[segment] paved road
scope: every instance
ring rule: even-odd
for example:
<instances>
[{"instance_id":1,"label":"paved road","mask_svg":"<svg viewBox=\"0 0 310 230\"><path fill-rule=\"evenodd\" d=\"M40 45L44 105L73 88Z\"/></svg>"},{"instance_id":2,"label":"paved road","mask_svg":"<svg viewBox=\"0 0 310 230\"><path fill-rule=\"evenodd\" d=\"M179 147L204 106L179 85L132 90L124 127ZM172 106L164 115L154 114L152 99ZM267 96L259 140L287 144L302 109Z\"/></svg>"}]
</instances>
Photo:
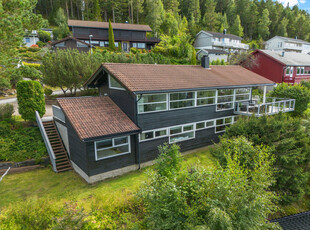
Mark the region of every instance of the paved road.
<instances>
[{"instance_id":1,"label":"paved road","mask_svg":"<svg viewBox=\"0 0 310 230\"><path fill-rule=\"evenodd\" d=\"M0 104L13 103L11 104L17 103L17 99L15 96L14 98L0 99ZM61 90L57 90L59 91L55 91L51 94L54 95L58 95L63 94L63 91Z\"/></svg>"},{"instance_id":2,"label":"paved road","mask_svg":"<svg viewBox=\"0 0 310 230\"><path fill-rule=\"evenodd\" d=\"M8 103L13 105L14 107L14 114L12 115L19 115L18 111L18 107L17 98L15 97L13 98L1 99L0 102L0 104L6 104ZM45 112L44 117L48 117L52 116L52 106L50 105L46 105L46 114ZM59 90L58 91L54 91L53 94L54 95L58 95L63 94L63 91Z\"/></svg>"}]
</instances>

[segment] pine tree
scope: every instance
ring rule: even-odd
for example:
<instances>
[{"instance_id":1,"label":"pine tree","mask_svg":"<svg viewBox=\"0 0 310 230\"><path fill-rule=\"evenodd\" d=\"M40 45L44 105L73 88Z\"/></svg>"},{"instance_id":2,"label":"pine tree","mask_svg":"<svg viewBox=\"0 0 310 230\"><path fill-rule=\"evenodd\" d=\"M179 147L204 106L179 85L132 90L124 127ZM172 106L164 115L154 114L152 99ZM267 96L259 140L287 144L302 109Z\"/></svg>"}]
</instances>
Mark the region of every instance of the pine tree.
<instances>
[{"instance_id":1,"label":"pine tree","mask_svg":"<svg viewBox=\"0 0 310 230\"><path fill-rule=\"evenodd\" d=\"M240 37L244 36L243 35L243 28L241 24L240 17L238 14L230 30L231 33Z\"/></svg>"},{"instance_id":2,"label":"pine tree","mask_svg":"<svg viewBox=\"0 0 310 230\"><path fill-rule=\"evenodd\" d=\"M222 32L223 32L224 29L226 29L228 33L229 29L229 25L227 21L227 17L225 12L224 15L220 17L220 21L221 23L219 31Z\"/></svg>"},{"instance_id":3,"label":"pine tree","mask_svg":"<svg viewBox=\"0 0 310 230\"><path fill-rule=\"evenodd\" d=\"M102 21L100 8L99 1L100 0L94 0L94 9L93 7L94 12L94 16L95 20L100 21Z\"/></svg>"},{"instance_id":4,"label":"pine tree","mask_svg":"<svg viewBox=\"0 0 310 230\"><path fill-rule=\"evenodd\" d=\"M196 65L196 51L194 47L192 50L191 64L192 65Z\"/></svg>"},{"instance_id":5,"label":"pine tree","mask_svg":"<svg viewBox=\"0 0 310 230\"><path fill-rule=\"evenodd\" d=\"M262 15L260 19L259 18L258 27L258 36L265 40L267 39L270 33L269 30L269 26L271 23L270 19L269 18L269 13L268 9L264 9L262 13Z\"/></svg>"},{"instance_id":6,"label":"pine tree","mask_svg":"<svg viewBox=\"0 0 310 230\"><path fill-rule=\"evenodd\" d=\"M287 37L288 35L287 30L288 20L287 18L283 18L278 26L277 30L277 34L278 36L282 36Z\"/></svg>"},{"instance_id":7,"label":"pine tree","mask_svg":"<svg viewBox=\"0 0 310 230\"><path fill-rule=\"evenodd\" d=\"M205 0L205 4L206 8L205 14L202 20L202 26L203 26L205 30L215 31L218 30L220 23L219 19L219 15L215 12L215 8L216 4L215 4L214 0Z\"/></svg>"},{"instance_id":8,"label":"pine tree","mask_svg":"<svg viewBox=\"0 0 310 230\"><path fill-rule=\"evenodd\" d=\"M115 49L115 45L114 34L111 22L111 20L109 20L109 48L114 51Z\"/></svg>"},{"instance_id":9,"label":"pine tree","mask_svg":"<svg viewBox=\"0 0 310 230\"><path fill-rule=\"evenodd\" d=\"M161 0L146 0L146 15L145 20L146 18L146 22L152 29L154 34L156 35L159 31L159 29L162 23L164 15L164 10L163 5Z\"/></svg>"}]
</instances>

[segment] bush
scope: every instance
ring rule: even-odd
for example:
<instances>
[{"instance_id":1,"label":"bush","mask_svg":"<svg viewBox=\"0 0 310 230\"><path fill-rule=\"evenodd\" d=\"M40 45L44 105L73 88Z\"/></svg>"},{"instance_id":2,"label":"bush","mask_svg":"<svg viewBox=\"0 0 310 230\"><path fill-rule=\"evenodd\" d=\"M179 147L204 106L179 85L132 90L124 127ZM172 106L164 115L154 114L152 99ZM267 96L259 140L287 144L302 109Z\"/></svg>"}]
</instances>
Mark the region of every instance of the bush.
<instances>
[{"instance_id":1,"label":"bush","mask_svg":"<svg viewBox=\"0 0 310 230\"><path fill-rule=\"evenodd\" d=\"M242 157L240 152L236 152L233 157L230 153L225 155L226 167L219 166L215 171L208 172L198 167L193 166L187 169L182 170L171 167L177 170L174 178L170 179L160 173L162 167L154 166L157 170L148 176L148 181L141 186L137 194L137 199L139 199L145 210L144 223L146 229L257 229L273 229L274 225L265 220L276 208L274 203L275 195L269 189L273 182L272 171L271 167L272 161L268 152L261 151L252 162L253 170L249 170L239 163L239 159ZM160 158L168 158L157 163L169 162L179 155L178 151L172 151L173 154L166 154L166 156L160 156ZM170 168L169 163L166 167Z\"/></svg>"},{"instance_id":2,"label":"bush","mask_svg":"<svg viewBox=\"0 0 310 230\"><path fill-rule=\"evenodd\" d=\"M36 120L35 115L35 111L39 111L38 112L41 118L45 113L45 102L43 89L40 83L36 81L28 81L22 80L17 83L17 97L19 108L19 112L24 120L34 121Z\"/></svg>"},{"instance_id":3,"label":"bush","mask_svg":"<svg viewBox=\"0 0 310 230\"><path fill-rule=\"evenodd\" d=\"M271 148L275 161L274 168L276 171L276 183L273 187L274 191L281 195L282 203L287 204L300 200L305 194L309 186L309 176L310 148L309 130L304 128L300 119L288 117L284 114L274 115L274 116L255 118L256 117L239 119L235 124L228 128L223 136L225 138L230 138L242 136L253 142L254 145L267 145Z\"/></svg>"},{"instance_id":4,"label":"bush","mask_svg":"<svg viewBox=\"0 0 310 230\"><path fill-rule=\"evenodd\" d=\"M44 88L44 94L48 97L52 95L53 91L52 89L48 88Z\"/></svg>"},{"instance_id":5,"label":"bush","mask_svg":"<svg viewBox=\"0 0 310 230\"><path fill-rule=\"evenodd\" d=\"M41 41L39 41L36 43L39 47L40 48L44 47L44 46L47 44Z\"/></svg>"},{"instance_id":6,"label":"bush","mask_svg":"<svg viewBox=\"0 0 310 230\"><path fill-rule=\"evenodd\" d=\"M38 33L39 40L44 43L48 43L46 42L51 41L51 37L50 33L45 31L39 30Z\"/></svg>"},{"instance_id":7,"label":"bush","mask_svg":"<svg viewBox=\"0 0 310 230\"><path fill-rule=\"evenodd\" d=\"M0 104L0 121L4 120L5 119L11 119L14 112L14 106L11 104Z\"/></svg>"},{"instance_id":8,"label":"bush","mask_svg":"<svg viewBox=\"0 0 310 230\"><path fill-rule=\"evenodd\" d=\"M15 74L19 75L22 78L28 78L32 80L34 80L41 79L42 75L40 71L35 68L28 65L24 65L26 66L21 66L16 72L15 70Z\"/></svg>"},{"instance_id":9,"label":"bush","mask_svg":"<svg viewBox=\"0 0 310 230\"><path fill-rule=\"evenodd\" d=\"M302 116L305 111L307 110L309 102L310 102L310 90L303 84L288 85L287 83L282 83L277 85L269 94L269 96L273 97L286 98L294 99L296 100L295 107L295 111L294 111L290 113L294 116Z\"/></svg>"},{"instance_id":10,"label":"bush","mask_svg":"<svg viewBox=\"0 0 310 230\"><path fill-rule=\"evenodd\" d=\"M26 66L32 67L38 70L40 70L40 66L42 65L35 63L31 63L23 62L23 65Z\"/></svg>"},{"instance_id":11,"label":"bush","mask_svg":"<svg viewBox=\"0 0 310 230\"><path fill-rule=\"evenodd\" d=\"M38 45L35 44L31 45L28 49L28 51L35 52L41 51L40 50L40 49Z\"/></svg>"},{"instance_id":12,"label":"bush","mask_svg":"<svg viewBox=\"0 0 310 230\"><path fill-rule=\"evenodd\" d=\"M46 149L39 130L38 127L24 127L24 123L13 121L15 120L7 120L3 121L0 121L0 161L9 161L18 162L23 161L29 159L35 159L40 160L42 157L47 155Z\"/></svg>"}]
</instances>

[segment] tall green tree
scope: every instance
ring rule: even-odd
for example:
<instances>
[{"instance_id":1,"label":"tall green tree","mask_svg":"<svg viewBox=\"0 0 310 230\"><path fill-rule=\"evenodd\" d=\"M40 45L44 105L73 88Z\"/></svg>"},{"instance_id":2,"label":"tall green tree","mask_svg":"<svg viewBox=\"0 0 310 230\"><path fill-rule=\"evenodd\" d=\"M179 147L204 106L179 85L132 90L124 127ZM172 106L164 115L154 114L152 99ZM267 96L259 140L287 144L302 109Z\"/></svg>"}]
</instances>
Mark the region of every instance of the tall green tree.
<instances>
[{"instance_id":1,"label":"tall green tree","mask_svg":"<svg viewBox=\"0 0 310 230\"><path fill-rule=\"evenodd\" d=\"M43 89L41 85L38 81L34 81L22 80L17 83L17 99L19 107L18 108L19 112L24 120L32 121L36 121L35 112L37 110L41 118L45 113L45 101Z\"/></svg>"},{"instance_id":2,"label":"tall green tree","mask_svg":"<svg viewBox=\"0 0 310 230\"><path fill-rule=\"evenodd\" d=\"M227 16L225 12L221 17L220 15L220 27L219 31L222 32L223 32L224 29L226 29L228 33L230 31L229 26L227 19Z\"/></svg>"},{"instance_id":3,"label":"tall green tree","mask_svg":"<svg viewBox=\"0 0 310 230\"><path fill-rule=\"evenodd\" d=\"M163 21L164 13L164 9L163 4L161 0L146 0L145 3L146 3L145 12L146 15L145 18L147 24L150 25L153 31L154 35L157 35L160 31L160 27Z\"/></svg>"},{"instance_id":4,"label":"tall green tree","mask_svg":"<svg viewBox=\"0 0 310 230\"><path fill-rule=\"evenodd\" d=\"M109 19L109 47L111 50L115 50L115 45L114 34L111 22Z\"/></svg>"},{"instance_id":5,"label":"tall green tree","mask_svg":"<svg viewBox=\"0 0 310 230\"><path fill-rule=\"evenodd\" d=\"M34 14L33 11L37 2L33 0L16 0L12 1L2 0L0 3L0 89L10 88L10 75L18 63L16 59L18 57L17 48L23 44L23 38L25 31L37 30L43 26L47 24L40 14Z\"/></svg>"},{"instance_id":6,"label":"tall green tree","mask_svg":"<svg viewBox=\"0 0 310 230\"><path fill-rule=\"evenodd\" d=\"M216 4L214 0L204 0L204 3L206 7L206 10L204 15L202 19L202 25L204 30L216 31L218 30L220 26L219 15L215 11Z\"/></svg>"},{"instance_id":7,"label":"tall green tree","mask_svg":"<svg viewBox=\"0 0 310 230\"><path fill-rule=\"evenodd\" d=\"M53 35L55 40L64 38L68 36L69 34L69 28L67 23L67 19L65 15L64 10L61 8L60 7L57 11L56 15L54 20L58 27L59 28L57 28L53 30Z\"/></svg>"},{"instance_id":8,"label":"tall green tree","mask_svg":"<svg viewBox=\"0 0 310 230\"><path fill-rule=\"evenodd\" d=\"M100 6L99 4L99 0L94 0L94 5L93 9L94 13L94 19L97 21L102 21L101 14Z\"/></svg>"},{"instance_id":9,"label":"tall green tree","mask_svg":"<svg viewBox=\"0 0 310 230\"><path fill-rule=\"evenodd\" d=\"M257 29L258 33L258 36L263 39L267 39L270 33L269 28L269 24L270 26L271 22L269 18L269 13L268 9L264 9L262 13L262 15L260 19L259 20Z\"/></svg>"},{"instance_id":10,"label":"tall green tree","mask_svg":"<svg viewBox=\"0 0 310 230\"><path fill-rule=\"evenodd\" d=\"M243 28L241 24L240 17L238 14L233 24L230 29L230 31L231 33L240 37L244 36L243 35Z\"/></svg>"},{"instance_id":11,"label":"tall green tree","mask_svg":"<svg viewBox=\"0 0 310 230\"><path fill-rule=\"evenodd\" d=\"M278 23L277 33L275 33L279 36L282 36L287 37L288 35L287 30L288 20L287 18L283 18L280 23L279 25Z\"/></svg>"}]
</instances>

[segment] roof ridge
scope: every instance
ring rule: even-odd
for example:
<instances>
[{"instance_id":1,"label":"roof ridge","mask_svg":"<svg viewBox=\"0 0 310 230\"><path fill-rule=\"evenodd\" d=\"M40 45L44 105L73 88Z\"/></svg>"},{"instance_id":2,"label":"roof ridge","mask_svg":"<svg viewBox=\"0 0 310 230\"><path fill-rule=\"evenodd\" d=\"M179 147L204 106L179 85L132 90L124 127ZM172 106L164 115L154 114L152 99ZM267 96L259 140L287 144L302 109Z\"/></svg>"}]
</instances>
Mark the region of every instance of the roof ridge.
<instances>
[{"instance_id":1,"label":"roof ridge","mask_svg":"<svg viewBox=\"0 0 310 230\"><path fill-rule=\"evenodd\" d=\"M287 216L276 218L269 221L274 221L278 220L283 219L291 218L295 216L299 216L303 214L309 214L310 216L310 211L303 211L305 212L301 212L294 214L292 214Z\"/></svg>"}]
</instances>

